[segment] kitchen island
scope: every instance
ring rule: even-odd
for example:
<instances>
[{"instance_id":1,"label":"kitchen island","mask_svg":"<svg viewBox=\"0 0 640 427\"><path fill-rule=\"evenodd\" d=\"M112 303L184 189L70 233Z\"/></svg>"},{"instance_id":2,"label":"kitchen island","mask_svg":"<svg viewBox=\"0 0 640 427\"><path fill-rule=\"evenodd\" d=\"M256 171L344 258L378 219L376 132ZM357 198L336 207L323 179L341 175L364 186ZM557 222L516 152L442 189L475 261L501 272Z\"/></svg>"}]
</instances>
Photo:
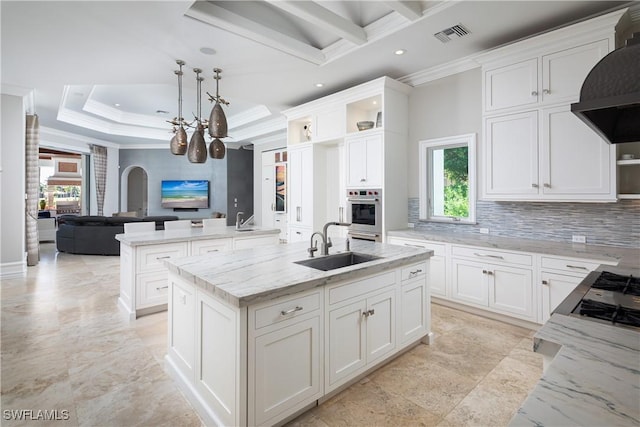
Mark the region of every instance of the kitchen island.
<instances>
[{"instance_id":1,"label":"kitchen island","mask_svg":"<svg viewBox=\"0 0 640 427\"><path fill-rule=\"evenodd\" d=\"M169 270L169 332L166 368L207 425L271 425L284 422L341 390L386 361L415 344L430 339L430 301L427 280L428 261L432 251L360 241L352 242L353 253L345 251L337 256L363 262L325 271L297 263L308 260L306 243L262 247L216 254L170 259L164 262ZM335 256L315 257L320 263L336 260ZM336 254L343 245L340 240L334 247Z\"/></svg>"},{"instance_id":2,"label":"kitchen island","mask_svg":"<svg viewBox=\"0 0 640 427\"><path fill-rule=\"evenodd\" d=\"M256 228L237 230L234 226L215 228L192 228L181 230L163 230L115 235L120 244L120 294L118 304L129 316L132 321L139 316L167 309L167 272L162 262L170 257L178 257L268 245L275 245L279 243L279 229Z\"/></svg>"}]
</instances>

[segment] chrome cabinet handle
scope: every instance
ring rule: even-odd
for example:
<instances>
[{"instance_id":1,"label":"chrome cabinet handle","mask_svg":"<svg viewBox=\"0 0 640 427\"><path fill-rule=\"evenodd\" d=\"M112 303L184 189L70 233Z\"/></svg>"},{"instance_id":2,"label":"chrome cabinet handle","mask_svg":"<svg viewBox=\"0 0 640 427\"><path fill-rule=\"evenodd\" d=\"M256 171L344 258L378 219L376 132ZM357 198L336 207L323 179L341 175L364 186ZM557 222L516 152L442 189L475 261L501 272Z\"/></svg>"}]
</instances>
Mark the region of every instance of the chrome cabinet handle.
<instances>
[{"instance_id":1,"label":"chrome cabinet handle","mask_svg":"<svg viewBox=\"0 0 640 427\"><path fill-rule=\"evenodd\" d=\"M160 287L156 287L156 290L159 291L162 289L167 289L168 287L168 285Z\"/></svg>"},{"instance_id":2,"label":"chrome cabinet handle","mask_svg":"<svg viewBox=\"0 0 640 427\"><path fill-rule=\"evenodd\" d=\"M157 257L155 258L158 260L167 259L171 257L168 254L167 256Z\"/></svg>"},{"instance_id":3,"label":"chrome cabinet handle","mask_svg":"<svg viewBox=\"0 0 640 427\"><path fill-rule=\"evenodd\" d=\"M339 220L340 222L344 222L343 216L344 212L344 208L343 207L339 207Z\"/></svg>"},{"instance_id":4,"label":"chrome cabinet handle","mask_svg":"<svg viewBox=\"0 0 640 427\"><path fill-rule=\"evenodd\" d=\"M542 284L545 285L547 285L548 287L549 284L547 280L542 280Z\"/></svg>"},{"instance_id":5,"label":"chrome cabinet handle","mask_svg":"<svg viewBox=\"0 0 640 427\"><path fill-rule=\"evenodd\" d=\"M303 310L303 307L299 306L297 306L293 308L285 311L286 310L282 310L280 314L282 315L280 316L285 316L292 313Z\"/></svg>"},{"instance_id":6,"label":"chrome cabinet handle","mask_svg":"<svg viewBox=\"0 0 640 427\"><path fill-rule=\"evenodd\" d=\"M410 271L409 276L409 277L413 277L413 276L417 275L422 272L422 269L418 269L415 271Z\"/></svg>"},{"instance_id":7,"label":"chrome cabinet handle","mask_svg":"<svg viewBox=\"0 0 640 427\"><path fill-rule=\"evenodd\" d=\"M504 260L504 257L495 255L484 254L474 253L475 256L482 257L486 257L498 259Z\"/></svg>"},{"instance_id":8,"label":"chrome cabinet handle","mask_svg":"<svg viewBox=\"0 0 640 427\"><path fill-rule=\"evenodd\" d=\"M207 250L207 253L216 252L220 251L218 250L220 249L213 249L211 250Z\"/></svg>"},{"instance_id":9,"label":"chrome cabinet handle","mask_svg":"<svg viewBox=\"0 0 640 427\"><path fill-rule=\"evenodd\" d=\"M488 270L482 270L482 273L485 274L489 275L493 275L493 272Z\"/></svg>"},{"instance_id":10,"label":"chrome cabinet handle","mask_svg":"<svg viewBox=\"0 0 640 427\"><path fill-rule=\"evenodd\" d=\"M532 91L531 94L533 96L538 96L538 91Z\"/></svg>"},{"instance_id":11,"label":"chrome cabinet handle","mask_svg":"<svg viewBox=\"0 0 640 427\"><path fill-rule=\"evenodd\" d=\"M548 89L543 89L543 94L549 94L552 92Z\"/></svg>"},{"instance_id":12,"label":"chrome cabinet handle","mask_svg":"<svg viewBox=\"0 0 640 427\"><path fill-rule=\"evenodd\" d=\"M571 265L567 264L566 267L571 268L584 270L588 270L589 269L583 266L579 266Z\"/></svg>"},{"instance_id":13,"label":"chrome cabinet handle","mask_svg":"<svg viewBox=\"0 0 640 427\"><path fill-rule=\"evenodd\" d=\"M275 203L272 203L271 206L271 210L274 211L275 211Z\"/></svg>"},{"instance_id":14,"label":"chrome cabinet handle","mask_svg":"<svg viewBox=\"0 0 640 427\"><path fill-rule=\"evenodd\" d=\"M547 183L544 183L544 187L547 188L551 188L551 184Z\"/></svg>"},{"instance_id":15,"label":"chrome cabinet handle","mask_svg":"<svg viewBox=\"0 0 640 427\"><path fill-rule=\"evenodd\" d=\"M296 208L296 220L297 222L301 222L301 208L302 207L298 206Z\"/></svg>"},{"instance_id":16,"label":"chrome cabinet handle","mask_svg":"<svg viewBox=\"0 0 640 427\"><path fill-rule=\"evenodd\" d=\"M539 185L535 183L533 183L531 184L532 188L539 188Z\"/></svg>"},{"instance_id":17,"label":"chrome cabinet handle","mask_svg":"<svg viewBox=\"0 0 640 427\"><path fill-rule=\"evenodd\" d=\"M360 182L364 182L367 180L365 178L361 178L360 181Z\"/></svg>"},{"instance_id":18,"label":"chrome cabinet handle","mask_svg":"<svg viewBox=\"0 0 640 427\"><path fill-rule=\"evenodd\" d=\"M375 314L375 310L374 309L370 309L363 312L362 315L364 317L368 317Z\"/></svg>"}]
</instances>

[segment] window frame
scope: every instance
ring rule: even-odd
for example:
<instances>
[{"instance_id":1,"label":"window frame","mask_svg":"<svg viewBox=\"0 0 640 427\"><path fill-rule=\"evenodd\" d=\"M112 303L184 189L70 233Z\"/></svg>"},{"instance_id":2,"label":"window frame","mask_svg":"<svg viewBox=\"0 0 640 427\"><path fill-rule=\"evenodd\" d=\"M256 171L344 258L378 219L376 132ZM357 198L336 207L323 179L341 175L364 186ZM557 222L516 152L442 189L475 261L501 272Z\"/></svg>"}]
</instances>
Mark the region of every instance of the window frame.
<instances>
[{"instance_id":1,"label":"window frame","mask_svg":"<svg viewBox=\"0 0 640 427\"><path fill-rule=\"evenodd\" d=\"M419 141L419 220L426 222L440 222L456 224L476 224L476 184L477 180L476 167L476 133L469 133L460 135ZM436 148L457 148L455 147L467 146L468 150L468 174L469 180L468 184L469 212L469 217L467 218L440 216L433 215L432 208L428 205L433 196L433 188L432 177L429 168L432 156L432 150Z\"/></svg>"}]
</instances>

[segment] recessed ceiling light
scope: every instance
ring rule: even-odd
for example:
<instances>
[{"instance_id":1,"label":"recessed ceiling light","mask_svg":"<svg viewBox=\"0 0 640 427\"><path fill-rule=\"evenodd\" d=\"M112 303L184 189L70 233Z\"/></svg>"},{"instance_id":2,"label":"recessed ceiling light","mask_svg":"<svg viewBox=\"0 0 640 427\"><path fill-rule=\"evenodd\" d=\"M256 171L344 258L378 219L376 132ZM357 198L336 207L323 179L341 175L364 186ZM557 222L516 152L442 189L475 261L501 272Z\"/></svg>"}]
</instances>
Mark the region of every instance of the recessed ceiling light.
<instances>
[{"instance_id":1,"label":"recessed ceiling light","mask_svg":"<svg viewBox=\"0 0 640 427\"><path fill-rule=\"evenodd\" d=\"M373 105L377 105L377 101L375 99L372 103Z\"/></svg>"},{"instance_id":2,"label":"recessed ceiling light","mask_svg":"<svg viewBox=\"0 0 640 427\"><path fill-rule=\"evenodd\" d=\"M116 107L120 107L120 104L119 103L115 103L114 106Z\"/></svg>"},{"instance_id":3,"label":"recessed ceiling light","mask_svg":"<svg viewBox=\"0 0 640 427\"><path fill-rule=\"evenodd\" d=\"M199 49L201 53L208 55L213 55L217 52L212 48L208 47L203 47Z\"/></svg>"},{"instance_id":4,"label":"recessed ceiling light","mask_svg":"<svg viewBox=\"0 0 640 427\"><path fill-rule=\"evenodd\" d=\"M404 49L399 49L393 52L395 53L393 54L398 55L402 55L406 53L406 50Z\"/></svg>"},{"instance_id":5,"label":"recessed ceiling light","mask_svg":"<svg viewBox=\"0 0 640 427\"><path fill-rule=\"evenodd\" d=\"M316 83L315 86L319 88L323 87L325 85L322 83Z\"/></svg>"}]
</instances>

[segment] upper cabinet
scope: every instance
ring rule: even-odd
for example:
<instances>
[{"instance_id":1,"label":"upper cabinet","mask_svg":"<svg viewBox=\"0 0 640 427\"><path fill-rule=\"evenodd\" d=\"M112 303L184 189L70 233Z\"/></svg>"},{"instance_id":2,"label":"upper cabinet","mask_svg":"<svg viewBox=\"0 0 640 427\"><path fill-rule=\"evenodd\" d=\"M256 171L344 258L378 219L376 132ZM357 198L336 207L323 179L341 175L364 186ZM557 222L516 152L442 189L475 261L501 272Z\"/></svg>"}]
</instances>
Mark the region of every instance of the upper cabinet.
<instances>
[{"instance_id":1,"label":"upper cabinet","mask_svg":"<svg viewBox=\"0 0 640 427\"><path fill-rule=\"evenodd\" d=\"M379 188L382 186L383 176L382 172L383 164L383 134L380 132L375 132L362 135L356 135L346 138L345 143L346 149L347 187L361 187L365 188L372 187Z\"/></svg>"},{"instance_id":2,"label":"upper cabinet","mask_svg":"<svg viewBox=\"0 0 640 427\"><path fill-rule=\"evenodd\" d=\"M483 168L482 198L486 200L561 201L616 201L616 168L615 147L607 143L570 112L570 103L578 101L583 81L596 63L615 48L615 27L624 11L606 15L495 50L479 58L483 66L483 111L484 135L482 148Z\"/></svg>"},{"instance_id":3,"label":"upper cabinet","mask_svg":"<svg viewBox=\"0 0 640 427\"><path fill-rule=\"evenodd\" d=\"M490 112L508 109L534 107L540 105L549 105L561 102L574 102L578 100L582 83L594 65L611 50L608 39L602 39L571 48L563 49L513 63L499 64L487 66L483 71L484 79L485 100L484 104L485 112Z\"/></svg>"}]
</instances>

